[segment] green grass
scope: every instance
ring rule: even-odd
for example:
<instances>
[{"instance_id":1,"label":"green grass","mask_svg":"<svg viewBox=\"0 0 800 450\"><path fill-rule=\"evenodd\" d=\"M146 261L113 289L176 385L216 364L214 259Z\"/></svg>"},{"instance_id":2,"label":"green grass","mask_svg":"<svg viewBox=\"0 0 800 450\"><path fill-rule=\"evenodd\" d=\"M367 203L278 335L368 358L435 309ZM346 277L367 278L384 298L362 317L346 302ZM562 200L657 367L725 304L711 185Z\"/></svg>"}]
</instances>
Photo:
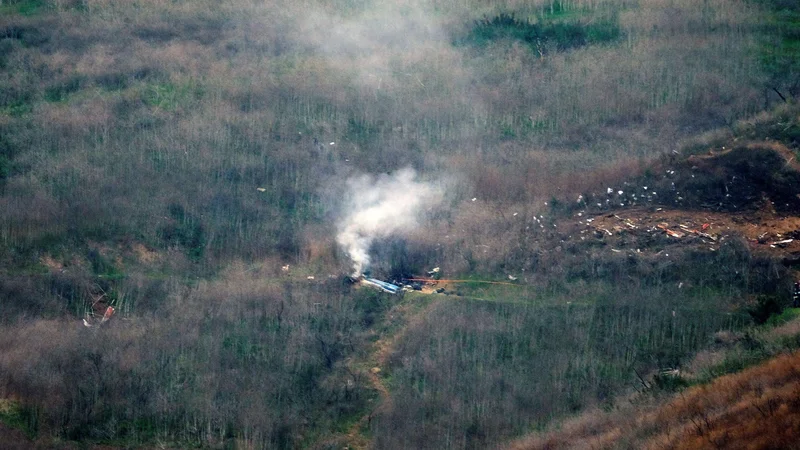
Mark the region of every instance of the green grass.
<instances>
[{"instance_id":1,"label":"green grass","mask_svg":"<svg viewBox=\"0 0 800 450\"><path fill-rule=\"evenodd\" d=\"M46 101L54 103L65 103L70 95L78 92L84 89L85 79L80 76L75 76L68 79L50 86L45 89L44 93L44 97Z\"/></svg>"},{"instance_id":2,"label":"green grass","mask_svg":"<svg viewBox=\"0 0 800 450\"><path fill-rule=\"evenodd\" d=\"M616 22L608 21L594 21L588 24L576 22L542 20L542 22L534 22L516 17L512 14L502 13L494 17L483 19L475 22L469 33L460 43L468 43L478 46L483 46L493 41L502 40L513 40L520 41L530 46L534 52L546 53L552 50L564 51L588 45L610 42L620 38L621 32Z\"/></svg>"},{"instance_id":3,"label":"green grass","mask_svg":"<svg viewBox=\"0 0 800 450\"><path fill-rule=\"evenodd\" d=\"M800 5L796 2L780 0L761 1L767 11L767 21L769 28L766 34L767 38L762 48L759 56L766 71L771 78L769 87L778 90L784 97L791 94L797 96L799 91L797 85L800 81ZM781 81L786 79L788 83Z\"/></svg>"},{"instance_id":4,"label":"green grass","mask_svg":"<svg viewBox=\"0 0 800 450\"><path fill-rule=\"evenodd\" d=\"M155 108L170 112L174 112L180 109L185 108L203 97L204 93L204 88L200 83L194 80L188 80L180 83L161 83L147 84L142 88L141 95L142 100L148 105Z\"/></svg>"},{"instance_id":5,"label":"green grass","mask_svg":"<svg viewBox=\"0 0 800 450\"><path fill-rule=\"evenodd\" d=\"M0 422L12 428L20 430L25 433L28 438L33 439L37 437L38 433L38 419L36 411L32 409L24 407L18 402L8 399L0 399Z\"/></svg>"},{"instance_id":6,"label":"green grass","mask_svg":"<svg viewBox=\"0 0 800 450\"><path fill-rule=\"evenodd\" d=\"M800 308L786 308L779 314L773 315L767 320L766 324L769 326L779 326L794 320L800 319Z\"/></svg>"},{"instance_id":7,"label":"green grass","mask_svg":"<svg viewBox=\"0 0 800 450\"><path fill-rule=\"evenodd\" d=\"M11 14L19 14L25 16L32 16L38 14L46 9L46 5L44 0L5 0L1 6L0 4L0 15Z\"/></svg>"},{"instance_id":8,"label":"green grass","mask_svg":"<svg viewBox=\"0 0 800 450\"><path fill-rule=\"evenodd\" d=\"M27 115L31 113L33 109L33 104L25 101L19 100L20 101L15 101L0 108L0 115L6 115L15 118L19 118Z\"/></svg>"}]
</instances>

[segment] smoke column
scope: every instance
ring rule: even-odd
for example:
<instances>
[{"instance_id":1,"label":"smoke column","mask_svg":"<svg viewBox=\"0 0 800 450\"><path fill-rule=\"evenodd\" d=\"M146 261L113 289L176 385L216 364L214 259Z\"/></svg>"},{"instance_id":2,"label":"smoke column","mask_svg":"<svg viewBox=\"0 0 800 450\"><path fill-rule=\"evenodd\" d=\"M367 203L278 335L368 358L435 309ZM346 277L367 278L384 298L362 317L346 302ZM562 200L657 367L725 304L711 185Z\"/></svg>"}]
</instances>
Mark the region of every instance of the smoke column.
<instances>
[{"instance_id":1,"label":"smoke column","mask_svg":"<svg viewBox=\"0 0 800 450\"><path fill-rule=\"evenodd\" d=\"M416 180L416 174L414 170L407 168L399 171L392 175L382 175L378 177L363 175L353 177L348 180L345 200L347 215L339 222L337 242L352 260L354 272L352 276L360 276L370 263L369 251L372 244L376 239L407 233L419 226L422 212L438 204L442 199L442 190L430 184Z\"/></svg>"}]
</instances>

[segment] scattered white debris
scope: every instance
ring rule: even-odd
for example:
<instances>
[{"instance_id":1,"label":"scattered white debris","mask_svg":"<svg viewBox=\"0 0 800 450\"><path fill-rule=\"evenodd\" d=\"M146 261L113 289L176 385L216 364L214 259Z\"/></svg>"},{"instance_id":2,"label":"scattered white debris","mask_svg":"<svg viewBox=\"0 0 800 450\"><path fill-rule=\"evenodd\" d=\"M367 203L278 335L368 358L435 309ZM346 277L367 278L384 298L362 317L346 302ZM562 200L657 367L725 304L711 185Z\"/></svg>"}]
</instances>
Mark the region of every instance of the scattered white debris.
<instances>
[{"instance_id":1,"label":"scattered white debris","mask_svg":"<svg viewBox=\"0 0 800 450\"><path fill-rule=\"evenodd\" d=\"M329 145L333 146L334 144L335 146L335 142L330 142Z\"/></svg>"},{"instance_id":2,"label":"scattered white debris","mask_svg":"<svg viewBox=\"0 0 800 450\"><path fill-rule=\"evenodd\" d=\"M770 245L773 247L777 246L781 247L794 241L794 239L787 239L775 242L774 242Z\"/></svg>"},{"instance_id":3,"label":"scattered white debris","mask_svg":"<svg viewBox=\"0 0 800 450\"><path fill-rule=\"evenodd\" d=\"M474 202L478 199L476 198L472 198L471 201Z\"/></svg>"},{"instance_id":4,"label":"scattered white debris","mask_svg":"<svg viewBox=\"0 0 800 450\"><path fill-rule=\"evenodd\" d=\"M283 266L282 265L281 270L284 272L288 272L290 268L290 264L289 266L288 264Z\"/></svg>"},{"instance_id":5,"label":"scattered white debris","mask_svg":"<svg viewBox=\"0 0 800 450\"><path fill-rule=\"evenodd\" d=\"M261 192L265 192L266 190L266 188L260 187L256 189L258 190L257 191Z\"/></svg>"},{"instance_id":6,"label":"scattered white debris","mask_svg":"<svg viewBox=\"0 0 800 450\"><path fill-rule=\"evenodd\" d=\"M608 189L607 187L607 194L611 194L613 193L613 189L609 187Z\"/></svg>"},{"instance_id":7,"label":"scattered white debris","mask_svg":"<svg viewBox=\"0 0 800 450\"><path fill-rule=\"evenodd\" d=\"M619 190L618 193L618 195L621 195L619 196L623 195L624 192L621 190Z\"/></svg>"},{"instance_id":8,"label":"scattered white debris","mask_svg":"<svg viewBox=\"0 0 800 450\"><path fill-rule=\"evenodd\" d=\"M508 279L511 281L517 281L518 279L519 278L512 275L508 275Z\"/></svg>"},{"instance_id":9,"label":"scattered white debris","mask_svg":"<svg viewBox=\"0 0 800 450\"><path fill-rule=\"evenodd\" d=\"M313 276L307 276L307 280L313 280L316 278Z\"/></svg>"}]
</instances>

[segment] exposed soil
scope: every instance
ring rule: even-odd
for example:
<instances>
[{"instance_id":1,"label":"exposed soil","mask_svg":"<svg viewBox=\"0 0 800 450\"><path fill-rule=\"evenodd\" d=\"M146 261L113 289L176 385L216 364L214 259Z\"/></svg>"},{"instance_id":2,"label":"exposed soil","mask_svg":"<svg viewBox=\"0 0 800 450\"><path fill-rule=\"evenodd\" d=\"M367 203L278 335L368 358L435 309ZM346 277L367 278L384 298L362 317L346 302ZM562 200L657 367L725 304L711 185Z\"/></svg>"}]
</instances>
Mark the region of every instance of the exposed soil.
<instances>
[{"instance_id":1,"label":"exposed soil","mask_svg":"<svg viewBox=\"0 0 800 450\"><path fill-rule=\"evenodd\" d=\"M579 237L585 239L600 239L605 241L612 251L623 251L646 252L652 250L646 246L632 248L630 244L646 244L648 240L662 239L673 240L671 243L703 248L715 252L723 241L736 237L742 237L748 242L752 250L759 252L766 252L782 258L790 265L795 258L800 258L800 215L780 215L766 208L752 214L684 210L653 207L623 210L578 220L576 230Z\"/></svg>"},{"instance_id":2,"label":"exposed soil","mask_svg":"<svg viewBox=\"0 0 800 450\"><path fill-rule=\"evenodd\" d=\"M589 209L575 213L572 219L557 224L563 240L593 241L608 248L610 252L643 253L666 253L675 246L717 251L722 243L731 239L744 239L754 253L767 255L780 259L784 265L795 269L795 277L800 280L800 167L794 151L779 143L759 142L742 144L730 149L725 148L702 155L693 155L680 159L673 157L655 163L650 172L664 174L657 179L637 180L625 184L629 187L640 186L640 196L636 199L625 198L621 203L629 205L594 213ZM595 194L587 205L602 204ZM645 200L645 206L632 206L637 200ZM615 199L617 195L609 190L609 196Z\"/></svg>"}]
</instances>

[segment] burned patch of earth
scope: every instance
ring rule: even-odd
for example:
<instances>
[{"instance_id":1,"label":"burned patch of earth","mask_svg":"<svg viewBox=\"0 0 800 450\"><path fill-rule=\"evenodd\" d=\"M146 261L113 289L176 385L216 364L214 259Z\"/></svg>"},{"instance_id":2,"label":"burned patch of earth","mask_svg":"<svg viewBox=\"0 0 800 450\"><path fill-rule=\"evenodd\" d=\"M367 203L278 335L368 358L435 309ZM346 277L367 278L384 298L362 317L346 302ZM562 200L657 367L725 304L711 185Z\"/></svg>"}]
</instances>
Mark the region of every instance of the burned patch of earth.
<instances>
[{"instance_id":1,"label":"burned patch of earth","mask_svg":"<svg viewBox=\"0 0 800 450\"><path fill-rule=\"evenodd\" d=\"M686 210L655 207L645 207L622 210L585 217L575 217L570 225L571 239L603 241L612 252L661 252L674 245L688 246L715 251L728 239L739 238L746 240L753 252L763 252L782 259L786 265L800 268L800 217L777 214L771 207L765 207L754 213L734 213L699 210Z\"/></svg>"}]
</instances>

